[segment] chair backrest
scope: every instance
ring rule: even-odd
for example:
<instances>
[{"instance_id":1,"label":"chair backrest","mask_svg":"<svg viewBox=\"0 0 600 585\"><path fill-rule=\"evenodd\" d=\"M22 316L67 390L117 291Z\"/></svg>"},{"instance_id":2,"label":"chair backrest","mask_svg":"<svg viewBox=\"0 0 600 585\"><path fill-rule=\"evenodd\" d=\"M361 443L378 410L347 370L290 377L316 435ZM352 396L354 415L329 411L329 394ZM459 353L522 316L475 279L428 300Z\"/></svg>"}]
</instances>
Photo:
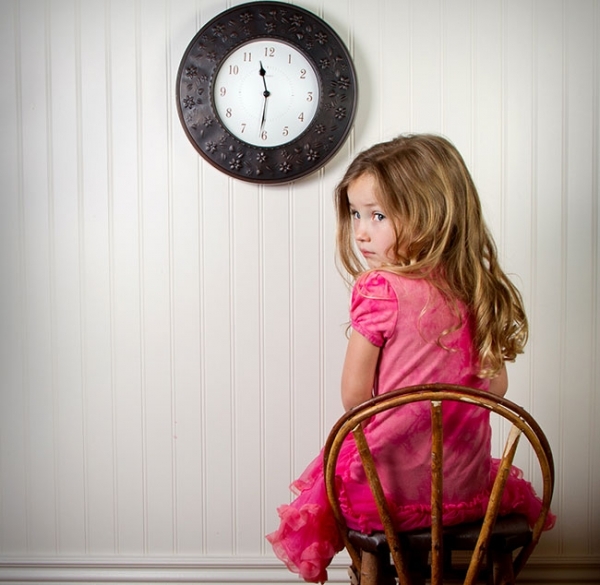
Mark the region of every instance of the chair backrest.
<instances>
[{"instance_id":1,"label":"chair backrest","mask_svg":"<svg viewBox=\"0 0 600 585\"><path fill-rule=\"evenodd\" d=\"M477 577L489 545L492 530L498 514L503 492L520 437L525 436L536 454L540 467L543 486L541 512L533 528L531 541L519 553L514 562L515 576L520 571L538 542L549 512L554 484L554 466L549 444L542 430L530 414L509 400L498 397L490 393L454 385L430 384L401 389L378 396L345 413L332 428L324 449L324 464L327 493L344 542L355 567L360 570L360 554L348 539L348 529L338 499L335 477L337 459L341 446L348 434L353 434L371 490L374 496L392 558L401 584L410 583L406 554L394 529L388 506L374 462L361 423L386 410L402 407L407 404L426 401L430 403L432 436L431 461L431 511L431 585L442 583L443 557L442 543L443 465L443 444L442 403L449 400L472 404L496 413L511 423L498 472L490 494L489 502L477 543L470 562L465 583L473 583Z\"/></svg>"}]
</instances>

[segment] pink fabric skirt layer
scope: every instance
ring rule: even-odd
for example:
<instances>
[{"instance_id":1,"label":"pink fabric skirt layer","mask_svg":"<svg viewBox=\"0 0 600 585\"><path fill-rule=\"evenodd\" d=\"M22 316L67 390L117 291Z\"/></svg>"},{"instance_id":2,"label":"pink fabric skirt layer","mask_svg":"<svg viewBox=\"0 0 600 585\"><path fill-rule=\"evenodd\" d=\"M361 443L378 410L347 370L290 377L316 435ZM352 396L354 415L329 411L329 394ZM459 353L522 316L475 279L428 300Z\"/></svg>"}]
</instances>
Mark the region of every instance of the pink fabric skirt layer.
<instances>
[{"instance_id":1,"label":"pink fabric skirt layer","mask_svg":"<svg viewBox=\"0 0 600 585\"><path fill-rule=\"evenodd\" d=\"M322 458L318 457L312 462L299 479L292 484L291 489L299 495L291 504L279 506L280 527L266 537L271 544L277 557L285 563L289 570L299 574L306 582L323 583L327 580L327 567L336 553L343 549L343 545L327 498L323 475ZM368 533L382 529L367 483L354 484L351 497L344 491L343 481L340 477L340 502L349 527ZM524 479L521 470L513 466L508 478L500 510L500 516L513 512L525 515L532 526L541 510L541 502L530 483ZM492 459L489 485L487 490L469 501L450 504L444 507L443 520L446 526L476 520L484 516L492 483L500 461ZM392 505L391 513L395 517L397 530L404 531L430 526L430 505L414 504L399 506ZM549 514L545 529L551 529L555 522L555 515Z\"/></svg>"}]
</instances>

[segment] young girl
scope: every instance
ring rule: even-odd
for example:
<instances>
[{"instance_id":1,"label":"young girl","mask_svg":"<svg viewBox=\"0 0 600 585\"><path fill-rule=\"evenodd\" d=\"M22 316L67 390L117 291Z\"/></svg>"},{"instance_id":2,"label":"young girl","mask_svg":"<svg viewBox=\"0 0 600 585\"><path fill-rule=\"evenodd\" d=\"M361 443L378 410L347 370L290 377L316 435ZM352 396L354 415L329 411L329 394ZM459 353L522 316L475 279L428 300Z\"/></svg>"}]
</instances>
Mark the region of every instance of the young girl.
<instances>
[{"instance_id":1,"label":"young girl","mask_svg":"<svg viewBox=\"0 0 600 585\"><path fill-rule=\"evenodd\" d=\"M356 157L335 191L338 223L337 245L341 264L354 281L351 300L351 330L342 375L341 392L344 408L349 409L376 395L407 386L437 382L464 385L504 396L508 383L505 364L522 352L529 333L521 296L499 266L495 246L483 220L478 194L461 155L445 138L429 135L411 135L373 146ZM398 530L410 530L430 525L429 410L417 404L379 414L366 423L365 434L378 465ZM444 410L444 442L451 447L444 460L444 524L454 524L483 518L498 462L491 458L491 433L488 413L465 404L446 403ZM343 547L326 495L321 453L291 486L298 496L291 504L279 507L280 529L266 536L278 557L308 582L325 582L330 559ZM349 527L367 532L382 529L353 441L345 442L338 461L342 506ZM540 508L540 501L517 468L513 467L499 514L518 512L528 516L532 524ZM550 515L546 528L552 527L555 518Z\"/></svg>"}]
</instances>

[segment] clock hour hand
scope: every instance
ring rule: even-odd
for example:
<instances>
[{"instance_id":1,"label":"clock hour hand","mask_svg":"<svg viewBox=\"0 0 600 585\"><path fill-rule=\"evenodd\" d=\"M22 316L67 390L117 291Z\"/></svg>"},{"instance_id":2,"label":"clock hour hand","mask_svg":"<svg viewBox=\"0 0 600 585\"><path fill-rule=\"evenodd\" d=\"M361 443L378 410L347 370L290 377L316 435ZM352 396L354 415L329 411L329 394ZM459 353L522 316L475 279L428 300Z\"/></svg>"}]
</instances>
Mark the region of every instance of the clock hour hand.
<instances>
[{"instance_id":1,"label":"clock hour hand","mask_svg":"<svg viewBox=\"0 0 600 585\"><path fill-rule=\"evenodd\" d=\"M266 79L266 71L263 66L262 61L259 61L260 66L259 73L263 80L264 91L263 93L264 97L269 97L270 93L267 88Z\"/></svg>"},{"instance_id":2,"label":"clock hour hand","mask_svg":"<svg viewBox=\"0 0 600 585\"><path fill-rule=\"evenodd\" d=\"M260 64L259 75L262 77L264 89L263 94L264 99L263 103L261 119L260 132L262 133L266 120L266 116L267 100L270 95L271 95L267 87L266 80L266 71L263 66L262 61L258 63Z\"/></svg>"}]
</instances>

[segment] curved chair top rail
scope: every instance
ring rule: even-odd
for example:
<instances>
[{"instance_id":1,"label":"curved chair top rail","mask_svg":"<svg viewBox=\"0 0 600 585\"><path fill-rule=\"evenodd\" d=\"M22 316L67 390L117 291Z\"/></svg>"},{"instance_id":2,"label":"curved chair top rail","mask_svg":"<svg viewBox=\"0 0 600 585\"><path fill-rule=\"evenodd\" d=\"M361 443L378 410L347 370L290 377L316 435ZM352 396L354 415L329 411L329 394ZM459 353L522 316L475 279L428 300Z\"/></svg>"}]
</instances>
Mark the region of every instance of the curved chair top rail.
<instances>
[{"instance_id":1,"label":"curved chair top rail","mask_svg":"<svg viewBox=\"0 0 600 585\"><path fill-rule=\"evenodd\" d=\"M359 424L382 411L419 401L452 400L477 404L506 418L515 424L523 431L534 446L539 442L540 452L541 457L546 460L552 477L554 476L554 464L550 445L541 427L532 416L524 409L510 400L484 391L456 385L436 383L407 387L388 392L368 400L344 413L331 429L324 448L324 457L326 462L329 457L336 437L340 433L344 435L335 442L341 444L344 438Z\"/></svg>"}]
</instances>

